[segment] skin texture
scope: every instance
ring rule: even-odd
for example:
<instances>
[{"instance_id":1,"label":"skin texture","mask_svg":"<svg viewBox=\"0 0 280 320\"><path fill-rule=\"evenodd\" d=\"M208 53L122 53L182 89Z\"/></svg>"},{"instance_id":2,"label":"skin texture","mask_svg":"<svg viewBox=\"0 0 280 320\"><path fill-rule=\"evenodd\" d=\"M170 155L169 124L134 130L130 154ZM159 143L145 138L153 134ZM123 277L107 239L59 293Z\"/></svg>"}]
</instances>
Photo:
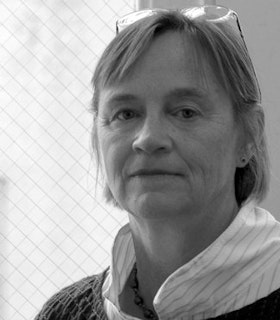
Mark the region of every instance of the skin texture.
<instances>
[{"instance_id":1,"label":"skin texture","mask_svg":"<svg viewBox=\"0 0 280 320\"><path fill-rule=\"evenodd\" d=\"M238 211L234 190L234 176L236 168L242 166L241 159L245 146L243 130L235 121L231 102L207 62L200 63L201 71L193 60L191 44L178 33L169 31L157 37L137 63L130 74L122 81L101 89L97 130L97 137L100 150L102 165L107 182L116 200L129 214L130 224L134 239L140 288L147 304L151 306L153 298L163 281L179 267L190 260L215 240L228 226ZM126 298L121 300L125 309L133 313ZM129 288L125 288L123 295L127 297Z\"/></svg>"}]
</instances>

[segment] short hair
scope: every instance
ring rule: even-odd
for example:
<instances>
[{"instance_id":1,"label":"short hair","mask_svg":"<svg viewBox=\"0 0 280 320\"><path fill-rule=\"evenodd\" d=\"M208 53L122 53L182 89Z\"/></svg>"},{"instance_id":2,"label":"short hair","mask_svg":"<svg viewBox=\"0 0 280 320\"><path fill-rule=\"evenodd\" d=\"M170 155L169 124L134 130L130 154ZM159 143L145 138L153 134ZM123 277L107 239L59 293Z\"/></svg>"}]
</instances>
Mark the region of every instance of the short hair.
<instances>
[{"instance_id":1,"label":"short hair","mask_svg":"<svg viewBox=\"0 0 280 320\"><path fill-rule=\"evenodd\" d=\"M186 40L191 41L194 58L197 63L203 59L207 59L222 86L231 99L236 120L242 127L251 144L251 154L246 167L236 168L235 179L235 196L239 206L250 200L262 201L268 192L269 180L269 163L266 139L264 130L265 124L264 110L261 104L261 93L254 68L243 38L229 25L222 23L213 23L200 19L189 19L178 11L167 11L143 19L129 26L117 35L106 48L97 64L92 81L94 90L92 105L94 116L92 143L95 150L98 166L100 165L98 142L96 131L96 119L98 115L99 96L101 91L105 86L122 80L129 74L139 59L157 36L168 31L179 32ZM116 206L120 206L114 198L106 181L104 192L106 201L112 203Z\"/></svg>"}]
</instances>

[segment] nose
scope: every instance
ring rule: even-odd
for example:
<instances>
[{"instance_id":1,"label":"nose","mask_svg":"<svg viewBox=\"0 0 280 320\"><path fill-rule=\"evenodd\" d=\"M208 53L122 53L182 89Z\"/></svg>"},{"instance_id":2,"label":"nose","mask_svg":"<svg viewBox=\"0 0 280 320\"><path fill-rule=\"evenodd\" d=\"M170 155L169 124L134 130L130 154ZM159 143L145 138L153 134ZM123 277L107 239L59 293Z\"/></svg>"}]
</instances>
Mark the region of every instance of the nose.
<instances>
[{"instance_id":1,"label":"nose","mask_svg":"<svg viewBox=\"0 0 280 320\"><path fill-rule=\"evenodd\" d=\"M158 117L151 117L147 116L143 122L142 125L137 132L132 146L134 151L139 152L143 152L149 154L160 152L167 153L171 151L172 145L172 140L169 134L168 124L164 121Z\"/></svg>"}]
</instances>

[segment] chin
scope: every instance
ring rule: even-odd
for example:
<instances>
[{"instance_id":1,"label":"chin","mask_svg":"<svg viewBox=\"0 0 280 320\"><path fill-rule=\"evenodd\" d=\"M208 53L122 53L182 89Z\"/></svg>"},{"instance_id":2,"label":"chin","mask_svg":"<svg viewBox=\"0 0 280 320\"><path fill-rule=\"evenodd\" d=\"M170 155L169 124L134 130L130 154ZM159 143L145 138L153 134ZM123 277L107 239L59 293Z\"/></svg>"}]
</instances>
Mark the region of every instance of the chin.
<instances>
[{"instance_id":1,"label":"chin","mask_svg":"<svg viewBox=\"0 0 280 320\"><path fill-rule=\"evenodd\" d=\"M133 215L145 218L154 219L159 219L166 218L171 216L173 217L176 215L185 214L187 209L186 196L184 197L184 201L178 197L155 192L151 193L140 195L128 203L128 211Z\"/></svg>"}]
</instances>

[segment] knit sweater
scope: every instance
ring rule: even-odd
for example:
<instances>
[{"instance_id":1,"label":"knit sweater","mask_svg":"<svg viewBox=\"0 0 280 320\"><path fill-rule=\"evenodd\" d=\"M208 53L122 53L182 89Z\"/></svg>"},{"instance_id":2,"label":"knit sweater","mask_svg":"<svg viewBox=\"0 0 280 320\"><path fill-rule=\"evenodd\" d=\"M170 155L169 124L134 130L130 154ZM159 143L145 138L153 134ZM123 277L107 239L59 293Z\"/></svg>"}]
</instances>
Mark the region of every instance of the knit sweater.
<instances>
[{"instance_id":1,"label":"knit sweater","mask_svg":"<svg viewBox=\"0 0 280 320\"><path fill-rule=\"evenodd\" d=\"M37 316L34 320L108 320L103 308L102 287L106 274L107 269L103 273L85 278L63 289L52 297L44 306L41 312ZM280 320L280 288L266 297L259 300L243 308L208 320Z\"/></svg>"}]
</instances>

